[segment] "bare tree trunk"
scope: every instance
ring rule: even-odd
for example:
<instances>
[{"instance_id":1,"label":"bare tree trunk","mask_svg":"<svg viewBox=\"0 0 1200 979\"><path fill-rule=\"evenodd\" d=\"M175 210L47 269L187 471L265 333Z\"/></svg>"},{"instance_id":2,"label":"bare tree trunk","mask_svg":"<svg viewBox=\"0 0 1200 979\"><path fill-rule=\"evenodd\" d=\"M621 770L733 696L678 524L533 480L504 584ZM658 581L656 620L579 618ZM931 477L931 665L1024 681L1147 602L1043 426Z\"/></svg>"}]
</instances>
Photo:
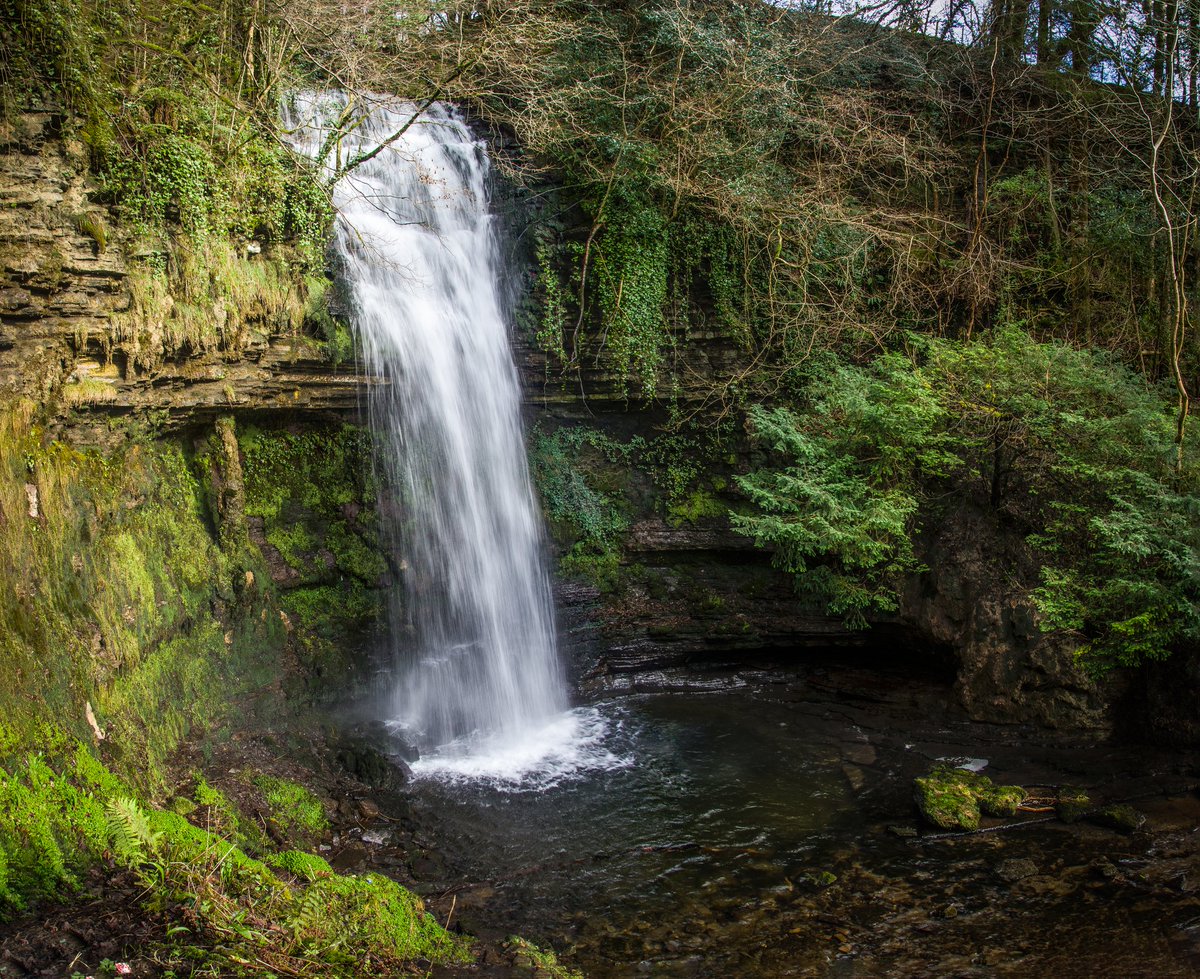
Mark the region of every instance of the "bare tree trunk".
<instances>
[{"instance_id":1,"label":"bare tree trunk","mask_svg":"<svg viewBox=\"0 0 1200 979\"><path fill-rule=\"evenodd\" d=\"M1036 60L1038 65L1051 65L1052 57L1050 46L1050 27L1053 9L1053 0L1038 0L1038 17L1036 41Z\"/></svg>"}]
</instances>

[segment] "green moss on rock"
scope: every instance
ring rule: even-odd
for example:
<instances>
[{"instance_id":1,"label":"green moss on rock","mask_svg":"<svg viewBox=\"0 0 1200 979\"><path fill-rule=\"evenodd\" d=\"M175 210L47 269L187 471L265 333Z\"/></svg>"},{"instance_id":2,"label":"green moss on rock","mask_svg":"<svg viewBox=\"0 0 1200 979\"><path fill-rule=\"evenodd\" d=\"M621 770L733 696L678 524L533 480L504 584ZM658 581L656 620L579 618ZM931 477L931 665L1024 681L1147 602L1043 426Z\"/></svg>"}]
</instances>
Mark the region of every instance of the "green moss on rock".
<instances>
[{"instance_id":1,"label":"green moss on rock","mask_svg":"<svg viewBox=\"0 0 1200 979\"><path fill-rule=\"evenodd\" d=\"M1107 806L1088 816L1089 820L1099 825L1121 833L1130 834L1139 829L1146 821L1146 815L1126 804L1116 804Z\"/></svg>"},{"instance_id":2,"label":"green moss on rock","mask_svg":"<svg viewBox=\"0 0 1200 979\"><path fill-rule=\"evenodd\" d=\"M131 424L122 448L107 454L54 441L19 413L0 415L0 575L15 585L0 595L0 673L10 680L0 690L0 715L15 753L41 744L45 718L51 718L77 738L104 740L110 760L122 775L157 791L165 759L190 732L223 725L237 698L278 671L283 635L269 595L253 584L258 576L230 560L217 539L213 509L203 489L209 473L176 444L151 438L149 432Z\"/></svg>"},{"instance_id":3,"label":"green moss on rock","mask_svg":"<svg viewBox=\"0 0 1200 979\"><path fill-rule=\"evenodd\" d=\"M374 501L375 489L372 474L370 436L363 428L348 425L338 428L297 432L269 431L247 426L239 434L246 494L246 514L269 522L287 517L289 509L298 508L334 515L344 506Z\"/></svg>"},{"instance_id":4,"label":"green moss on rock","mask_svg":"<svg viewBox=\"0 0 1200 979\"><path fill-rule=\"evenodd\" d=\"M377 587L388 572L388 566L376 542L369 543L362 534L356 532L343 520L330 525L324 541L325 546L333 556L337 570L356 579L368 586Z\"/></svg>"},{"instance_id":5,"label":"green moss on rock","mask_svg":"<svg viewBox=\"0 0 1200 979\"><path fill-rule=\"evenodd\" d=\"M937 767L928 775L914 780L915 799L918 810L923 818L936 827L947 830L973 830L978 828L981 814L972 774L963 770Z\"/></svg>"},{"instance_id":6,"label":"green moss on rock","mask_svg":"<svg viewBox=\"0 0 1200 979\"><path fill-rule=\"evenodd\" d=\"M296 850L288 850L268 856L265 862L272 867L285 871L302 880L313 881L321 877L332 875L334 871L327 861L320 856Z\"/></svg>"},{"instance_id":7,"label":"green moss on rock","mask_svg":"<svg viewBox=\"0 0 1200 979\"><path fill-rule=\"evenodd\" d=\"M981 794L980 801L981 809L985 814L1002 818L1008 818L1014 816L1018 806L1024 801L1028 794L1024 789L1018 786L994 786Z\"/></svg>"},{"instance_id":8,"label":"green moss on rock","mask_svg":"<svg viewBox=\"0 0 1200 979\"><path fill-rule=\"evenodd\" d=\"M253 784L261 791L271 811L271 819L287 838L310 841L320 838L329 830L330 825L321 801L304 786L292 781L260 773L252 779Z\"/></svg>"},{"instance_id":9,"label":"green moss on rock","mask_svg":"<svg viewBox=\"0 0 1200 979\"><path fill-rule=\"evenodd\" d=\"M979 828L982 813L1006 818L1015 814L1017 806L1026 798L1027 792L1019 786L997 786L986 776L963 769L938 765L928 775L914 779L914 796L918 810L925 820L940 829L971 831Z\"/></svg>"},{"instance_id":10,"label":"green moss on rock","mask_svg":"<svg viewBox=\"0 0 1200 979\"><path fill-rule=\"evenodd\" d=\"M1086 791L1075 787L1061 787L1057 794L1055 805L1055 813L1063 823L1071 824L1079 820L1090 810L1092 803Z\"/></svg>"},{"instance_id":11,"label":"green moss on rock","mask_svg":"<svg viewBox=\"0 0 1200 979\"><path fill-rule=\"evenodd\" d=\"M707 520L719 520L727 515L729 507L705 487L698 487L676 499L669 499L666 508L666 520L669 525L676 528L698 525Z\"/></svg>"}]
</instances>

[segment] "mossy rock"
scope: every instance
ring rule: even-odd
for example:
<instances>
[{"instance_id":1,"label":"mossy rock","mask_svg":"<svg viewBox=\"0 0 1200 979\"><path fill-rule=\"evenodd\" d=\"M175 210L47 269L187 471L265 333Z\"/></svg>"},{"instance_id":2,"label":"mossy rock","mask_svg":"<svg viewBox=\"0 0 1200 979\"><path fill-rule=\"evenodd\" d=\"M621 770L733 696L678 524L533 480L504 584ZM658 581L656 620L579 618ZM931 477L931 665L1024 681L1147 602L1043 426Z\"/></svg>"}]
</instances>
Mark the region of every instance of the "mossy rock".
<instances>
[{"instance_id":1,"label":"mossy rock","mask_svg":"<svg viewBox=\"0 0 1200 979\"><path fill-rule=\"evenodd\" d=\"M261 773L252 777L251 781L261 792L271 812L270 820L284 839L310 842L322 838L330 827L323 803L309 788L296 782Z\"/></svg>"},{"instance_id":2,"label":"mossy rock","mask_svg":"<svg viewBox=\"0 0 1200 979\"><path fill-rule=\"evenodd\" d=\"M1021 786L992 786L980 795L980 805L984 813L991 816L1003 818L1009 818L1015 815L1017 808L1026 798L1028 794Z\"/></svg>"},{"instance_id":3,"label":"mossy rock","mask_svg":"<svg viewBox=\"0 0 1200 979\"><path fill-rule=\"evenodd\" d=\"M1117 804L1105 807L1097 812L1090 814L1088 818L1093 823L1122 833L1129 834L1139 829L1146 821L1146 815L1126 804Z\"/></svg>"},{"instance_id":4,"label":"mossy rock","mask_svg":"<svg viewBox=\"0 0 1200 979\"><path fill-rule=\"evenodd\" d=\"M946 830L978 830L981 814L973 773L958 769L949 769L939 766L928 775L914 780L915 799L917 807L922 817L934 826Z\"/></svg>"},{"instance_id":5,"label":"mossy rock","mask_svg":"<svg viewBox=\"0 0 1200 979\"><path fill-rule=\"evenodd\" d=\"M185 817L196 811L198 807L195 801L184 796L175 796L170 800L169 807L173 812Z\"/></svg>"},{"instance_id":6,"label":"mossy rock","mask_svg":"<svg viewBox=\"0 0 1200 979\"><path fill-rule=\"evenodd\" d=\"M970 831L978 829L982 813L1005 818L1013 815L1026 796L1025 790L1018 786L996 786L988 777L962 769L938 765L928 775L914 779L914 797L918 810L924 819L940 829Z\"/></svg>"},{"instance_id":7,"label":"mossy rock","mask_svg":"<svg viewBox=\"0 0 1200 979\"><path fill-rule=\"evenodd\" d=\"M1066 824L1073 824L1087 814L1092 804L1088 794L1082 789L1071 787L1063 787L1058 792L1055 804L1055 811L1058 818Z\"/></svg>"}]
</instances>

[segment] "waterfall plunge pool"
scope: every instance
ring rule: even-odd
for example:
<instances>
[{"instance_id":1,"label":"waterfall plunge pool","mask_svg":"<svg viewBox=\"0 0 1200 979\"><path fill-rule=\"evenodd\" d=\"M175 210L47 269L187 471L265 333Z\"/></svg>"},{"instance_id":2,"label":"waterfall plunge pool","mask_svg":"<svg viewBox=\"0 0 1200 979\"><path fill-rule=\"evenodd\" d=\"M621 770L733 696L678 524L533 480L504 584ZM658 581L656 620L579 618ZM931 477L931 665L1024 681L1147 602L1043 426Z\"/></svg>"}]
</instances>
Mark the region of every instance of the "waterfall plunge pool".
<instances>
[{"instance_id":1,"label":"waterfall plunge pool","mask_svg":"<svg viewBox=\"0 0 1200 979\"><path fill-rule=\"evenodd\" d=\"M1051 970L1057 975L1192 976L1200 969L1200 899L1179 889L1178 874L1200 870L1200 800L1183 791L1139 801L1156 829L1148 836L1125 837L1095 826L1040 822L1017 829L950 839L900 839L887 828L915 826L910 780L941 757L987 759L989 775L1025 784L1084 783L1113 798L1171 786L1179 758L1034 736L1030 731L973 724L954 715L942 685L852 670L733 678L723 691L635 695L578 710L603 737L585 750L608 760L549 777L471 779L465 770L435 764L408 785L405 808L439 856L414 862L422 891L453 903L455 917L469 930L494 937L517 933L549 944L588 977L653 976L707 977L1016 975ZM1010 881L1013 860L1029 860L1037 872Z\"/></svg>"},{"instance_id":2,"label":"waterfall plunge pool","mask_svg":"<svg viewBox=\"0 0 1200 979\"><path fill-rule=\"evenodd\" d=\"M632 752L622 750L624 739L614 734L609 716L598 708L580 707L546 717L514 732L506 731L484 734L473 732L430 750L411 763L413 778L505 792L541 792L591 775L628 768L635 764ZM388 725L394 733L406 742L420 740L401 720Z\"/></svg>"}]
</instances>

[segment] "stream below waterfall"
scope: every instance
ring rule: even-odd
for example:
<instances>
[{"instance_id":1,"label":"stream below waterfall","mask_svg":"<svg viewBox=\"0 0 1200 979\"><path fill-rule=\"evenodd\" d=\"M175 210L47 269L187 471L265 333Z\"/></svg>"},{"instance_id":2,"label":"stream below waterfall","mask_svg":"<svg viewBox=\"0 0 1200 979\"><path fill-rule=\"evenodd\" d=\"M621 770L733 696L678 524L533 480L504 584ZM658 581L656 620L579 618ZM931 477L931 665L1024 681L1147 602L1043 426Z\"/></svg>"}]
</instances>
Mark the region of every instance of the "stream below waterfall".
<instances>
[{"instance_id":1,"label":"stream below waterfall","mask_svg":"<svg viewBox=\"0 0 1200 979\"><path fill-rule=\"evenodd\" d=\"M730 675L699 691L641 694L591 706L605 724L613 765L544 787L420 777L407 789L407 808L432 848L411 864L424 892L453 900L454 915L471 932L498 937L514 932L548 943L588 977L655 976L703 977L1027 975L1192 976L1200 973L1200 808L1186 758L1036 735L1024 729L973 724L953 714L941 684L834 666L817 671ZM1149 828L1134 835L1029 815L1029 825L963 837L896 836L917 826L910 781L940 757L987 760L987 772L1005 783L1086 785L1097 799L1138 798Z\"/></svg>"}]
</instances>

